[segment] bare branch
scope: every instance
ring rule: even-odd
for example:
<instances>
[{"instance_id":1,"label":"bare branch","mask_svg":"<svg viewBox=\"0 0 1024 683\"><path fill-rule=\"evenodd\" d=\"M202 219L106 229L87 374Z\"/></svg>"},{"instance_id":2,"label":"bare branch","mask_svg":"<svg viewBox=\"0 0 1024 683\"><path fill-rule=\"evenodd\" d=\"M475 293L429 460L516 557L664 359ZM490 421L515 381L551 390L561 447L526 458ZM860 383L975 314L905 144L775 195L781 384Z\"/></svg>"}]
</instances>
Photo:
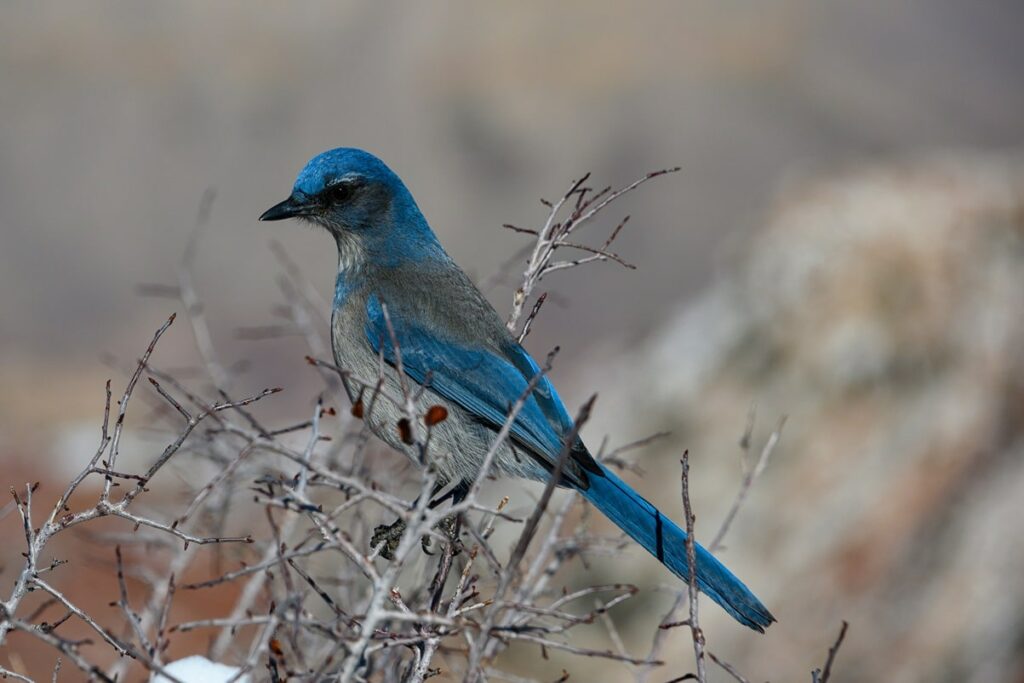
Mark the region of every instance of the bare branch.
<instances>
[{"instance_id":1,"label":"bare branch","mask_svg":"<svg viewBox=\"0 0 1024 683\"><path fill-rule=\"evenodd\" d=\"M748 469L741 483L740 488L734 501L715 536L707 548L712 552L719 549L735 518L743 504L754 482L763 472L779 441L786 418L783 417L764 445L756 463L753 468ZM748 424L748 428L741 443L749 443L749 431L753 426Z\"/></svg>"},{"instance_id":2,"label":"bare branch","mask_svg":"<svg viewBox=\"0 0 1024 683\"><path fill-rule=\"evenodd\" d=\"M687 536L685 541L689 578L689 618L687 625L691 631L696 665L696 680L700 683L705 683L707 679L705 659L704 654L705 638L699 622L697 578L694 531L694 519L689 496L689 452L685 450L681 460L681 492L684 510L686 532Z\"/></svg>"},{"instance_id":3,"label":"bare branch","mask_svg":"<svg viewBox=\"0 0 1024 683\"><path fill-rule=\"evenodd\" d=\"M839 633L834 643L829 649L827 658L823 670L817 669L812 672L812 683L828 683L831 676L833 663L846 635L848 628L848 623L844 620L842 623Z\"/></svg>"},{"instance_id":4,"label":"bare branch","mask_svg":"<svg viewBox=\"0 0 1024 683\"><path fill-rule=\"evenodd\" d=\"M523 330L517 334L517 327L526 303L530 298L537 284L549 273L599 261L612 261L631 269L635 268L609 249L629 220L628 216L620 222L601 246L593 247L569 240L570 236L581 227L591 221L613 202L653 178L678 171L678 167L648 173L623 188L612 191L610 187L597 192L585 186L590 174L585 175L571 184L569 189L554 203L542 202L550 209L543 228L537 229L520 228L506 224L505 228L535 237L535 241L524 271L521 283L514 293L512 308L506 327L522 341L528 332L528 326L540 306L536 305ZM553 262L554 255L560 247L585 251L589 256ZM564 218L560 219L562 209L571 206Z\"/></svg>"}]
</instances>

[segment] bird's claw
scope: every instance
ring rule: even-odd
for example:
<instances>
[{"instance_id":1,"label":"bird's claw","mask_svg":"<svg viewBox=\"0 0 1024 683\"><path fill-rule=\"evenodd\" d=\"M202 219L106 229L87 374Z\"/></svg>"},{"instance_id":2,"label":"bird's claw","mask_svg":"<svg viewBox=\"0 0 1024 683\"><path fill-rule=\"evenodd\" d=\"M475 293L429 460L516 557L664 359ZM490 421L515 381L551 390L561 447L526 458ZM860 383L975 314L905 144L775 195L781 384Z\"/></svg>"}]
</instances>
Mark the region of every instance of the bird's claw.
<instances>
[{"instance_id":1,"label":"bird's claw","mask_svg":"<svg viewBox=\"0 0 1024 683\"><path fill-rule=\"evenodd\" d=\"M459 536L460 527L458 515L449 515L444 518L438 523L437 527L448 540L451 547L451 552L453 556L460 554L464 548Z\"/></svg>"},{"instance_id":2,"label":"bird's claw","mask_svg":"<svg viewBox=\"0 0 1024 683\"><path fill-rule=\"evenodd\" d=\"M459 523L456 515L449 515L441 520L437 525L437 530L446 537L451 548L451 552L453 556L460 554L464 548L459 536ZM432 540L429 535L425 535L421 540L421 545L424 553L431 556L434 554L430 550Z\"/></svg>"},{"instance_id":3,"label":"bird's claw","mask_svg":"<svg viewBox=\"0 0 1024 683\"><path fill-rule=\"evenodd\" d=\"M370 541L371 547L376 547L383 542L380 551L380 555L386 559L393 560L402 536L406 528L406 523L400 519L389 525L380 525L376 527Z\"/></svg>"},{"instance_id":4,"label":"bird's claw","mask_svg":"<svg viewBox=\"0 0 1024 683\"><path fill-rule=\"evenodd\" d=\"M406 529L406 523L402 520L396 520L392 525L380 525L375 528L370 543L371 547L381 546L379 554L386 559L393 560L402 536ZM457 516L451 515L442 519L437 526L438 530L447 538L452 548L452 555L457 555L463 551L463 545L459 537L459 526ZM433 555L431 548L432 541L429 535L424 535L421 539L421 548L426 555Z\"/></svg>"}]
</instances>

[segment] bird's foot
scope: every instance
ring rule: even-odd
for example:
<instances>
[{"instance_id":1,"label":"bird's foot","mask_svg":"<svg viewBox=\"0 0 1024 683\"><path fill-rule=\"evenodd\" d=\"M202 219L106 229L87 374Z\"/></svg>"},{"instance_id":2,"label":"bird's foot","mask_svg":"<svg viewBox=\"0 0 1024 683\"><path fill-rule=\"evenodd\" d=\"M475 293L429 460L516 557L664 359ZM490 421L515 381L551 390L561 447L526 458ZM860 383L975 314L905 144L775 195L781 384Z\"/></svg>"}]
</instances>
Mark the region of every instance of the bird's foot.
<instances>
[{"instance_id":1,"label":"bird's foot","mask_svg":"<svg viewBox=\"0 0 1024 683\"><path fill-rule=\"evenodd\" d=\"M376 547L381 544L380 555L386 559L393 560L395 552L406 529L406 523L400 519L389 525L380 525L376 527L370 541L371 547ZM447 538L452 547L452 554L457 555L464 549L459 537L460 524L456 515L449 515L441 520L436 527ZM421 547L426 554L431 555L431 537L426 535L421 538Z\"/></svg>"},{"instance_id":2,"label":"bird's foot","mask_svg":"<svg viewBox=\"0 0 1024 683\"><path fill-rule=\"evenodd\" d=\"M444 518L438 523L436 528L446 537L451 547L451 554L454 556L460 554L464 548L459 536L461 524L458 515L449 515ZM431 544L431 538L428 536L424 536L421 541L423 551L429 555L432 555L429 549Z\"/></svg>"},{"instance_id":3,"label":"bird's foot","mask_svg":"<svg viewBox=\"0 0 1024 683\"><path fill-rule=\"evenodd\" d=\"M397 549L401 538L406 528L406 523L400 519L389 525L380 525L376 527L370 541L371 547L376 547L383 542L383 544L380 550L380 555L386 559L390 560L394 559L394 553Z\"/></svg>"}]
</instances>

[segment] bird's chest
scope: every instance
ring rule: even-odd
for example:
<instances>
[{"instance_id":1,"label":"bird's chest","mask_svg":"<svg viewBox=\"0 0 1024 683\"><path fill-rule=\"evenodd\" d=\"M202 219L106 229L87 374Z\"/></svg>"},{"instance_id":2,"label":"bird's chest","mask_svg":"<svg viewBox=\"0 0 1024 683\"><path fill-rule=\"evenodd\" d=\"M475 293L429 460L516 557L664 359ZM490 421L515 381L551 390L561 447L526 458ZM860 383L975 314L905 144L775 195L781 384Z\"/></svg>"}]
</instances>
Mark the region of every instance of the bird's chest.
<instances>
[{"instance_id":1,"label":"bird's chest","mask_svg":"<svg viewBox=\"0 0 1024 683\"><path fill-rule=\"evenodd\" d=\"M357 301L349 300L335 306L332 315L332 344L335 364L346 373L345 388L353 404L359 400L368 411L364 416L370 429L394 448L405 450L404 446L396 437L395 426L404 415L401 406L397 404L402 398L401 385L393 368L380 360L369 344L365 331L366 317L364 305Z\"/></svg>"},{"instance_id":2,"label":"bird's chest","mask_svg":"<svg viewBox=\"0 0 1024 683\"><path fill-rule=\"evenodd\" d=\"M335 362L349 376L344 386L352 402L361 401L364 411L362 417L372 432L393 448L404 453L418 463L418 452L402 440L398 424L406 417L403 388L396 371L391 365L382 362L369 343L366 331L366 315L365 300L355 296L337 303L332 313L332 344ZM448 457L441 457L437 463L440 469L449 478L453 478L457 468ZM417 414L423 414L428 406L439 401L427 401L422 395L416 409ZM440 456L439 445L443 440L435 438L432 456ZM411 381L407 380L404 388L410 389Z\"/></svg>"},{"instance_id":3,"label":"bird's chest","mask_svg":"<svg viewBox=\"0 0 1024 683\"><path fill-rule=\"evenodd\" d=\"M379 359L370 346L366 334L366 315L365 302L358 301L359 297L351 296L340 300L337 296L333 307L331 329L334 360L339 367L350 373L362 384L372 384L376 382L381 372ZM351 386L349 392L354 401L359 391Z\"/></svg>"}]
</instances>

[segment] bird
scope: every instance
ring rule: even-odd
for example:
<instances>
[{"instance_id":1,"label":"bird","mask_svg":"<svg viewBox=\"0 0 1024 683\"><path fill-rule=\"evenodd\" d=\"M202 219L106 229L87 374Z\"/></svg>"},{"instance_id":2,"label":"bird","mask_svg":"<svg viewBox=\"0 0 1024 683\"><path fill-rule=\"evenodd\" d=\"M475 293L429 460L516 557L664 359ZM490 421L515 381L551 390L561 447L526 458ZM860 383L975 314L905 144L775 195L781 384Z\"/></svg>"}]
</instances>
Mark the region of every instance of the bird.
<instances>
[{"instance_id":1,"label":"bird","mask_svg":"<svg viewBox=\"0 0 1024 683\"><path fill-rule=\"evenodd\" d=\"M297 218L326 230L336 241L338 259L331 318L331 337L335 363L357 381L344 384L353 403L362 401L361 389L383 381L383 392L399 392L403 386L416 386L419 415L435 405L444 408L446 418L431 427L430 458L441 483L455 501L462 500L479 474L487 453L520 397L525 398L494 458L492 474L545 482L553 476L563 449L568 449L556 485L576 491L679 578L689 582L685 531L594 457L574 430L574 422L551 382L523 346L511 335L498 313L442 246L404 182L380 158L358 148L336 148L313 157L300 171L289 196L260 215L261 222ZM761 633L776 619L748 587L702 546L694 542L696 585L738 622ZM381 440L414 459L419 457L407 434L395 427L407 414L398 401L377 400L364 420Z\"/></svg>"}]
</instances>

